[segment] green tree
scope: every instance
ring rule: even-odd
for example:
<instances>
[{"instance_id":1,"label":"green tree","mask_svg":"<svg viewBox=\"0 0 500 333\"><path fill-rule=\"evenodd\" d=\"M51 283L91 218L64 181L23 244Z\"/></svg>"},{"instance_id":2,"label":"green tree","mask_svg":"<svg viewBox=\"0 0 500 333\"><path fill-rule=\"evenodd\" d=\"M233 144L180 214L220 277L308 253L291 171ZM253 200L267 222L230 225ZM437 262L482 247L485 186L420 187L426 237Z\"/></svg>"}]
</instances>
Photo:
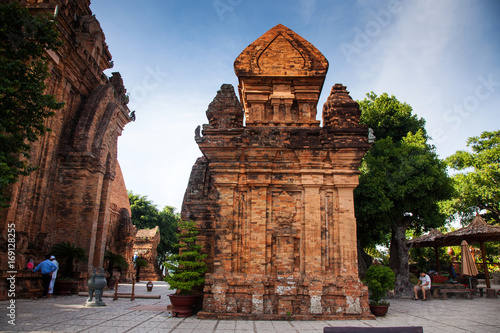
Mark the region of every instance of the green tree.
<instances>
[{"instance_id":1,"label":"green tree","mask_svg":"<svg viewBox=\"0 0 500 333\"><path fill-rule=\"evenodd\" d=\"M161 247L158 247L158 253L161 262L165 261L169 253L178 253L178 247L175 246L178 244L177 228L178 228L179 215L175 214L175 208L168 206L164 206L163 210L159 211L158 218L158 224L160 228L160 243Z\"/></svg>"},{"instance_id":2,"label":"green tree","mask_svg":"<svg viewBox=\"0 0 500 333\"><path fill-rule=\"evenodd\" d=\"M201 253L202 246L198 242L197 238L199 233L195 222L191 221L182 221L178 222L180 231L177 235L180 242L175 246L180 250L178 254L169 255L168 261L163 265L172 273L165 276L165 281L168 282L171 289L177 289L177 294L190 294L194 287L201 286L205 281L205 274L207 270L207 266L205 262L207 255Z\"/></svg>"},{"instance_id":3,"label":"green tree","mask_svg":"<svg viewBox=\"0 0 500 333\"><path fill-rule=\"evenodd\" d=\"M158 255L158 259L161 263L165 260L169 253L177 253L178 249L173 245L177 244L177 235L176 237L177 223L180 217L174 212L175 208L166 205L160 212L157 207L152 201L148 200L147 196L142 196L129 191L128 194L131 207L131 219L133 224L140 229L152 229L159 225L160 233L160 242L157 248Z\"/></svg>"},{"instance_id":4,"label":"green tree","mask_svg":"<svg viewBox=\"0 0 500 333\"><path fill-rule=\"evenodd\" d=\"M425 129L425 120L412 114L412 108L408 104L399 102L395 97L384 94L378 96L372 92L360 104L362 112L361 122L374 130L376 141L363 159L360 178L360 184L355 191L356 215L358 223L358 236L362 247L381 243L390 233L390 266L396 274L396 286L395 291L397 295L410 292L411 288L408 267L408 250L406 246L406 231L410 228L419 232L426 229L442 226L446 220L446 216L440 211L438 202L450 198L452 191L452 185L446 171L446 164L438 158L433 146L427 143L428 138Z\"/></svg>"},{"instance_id":5,"label":"green tree","mask_svg":"<svg viewBox=\"0 0 500 333\"><path fill-rule=\"evenodd\" d=\"M450 214L455 217L459 217L465 223L470 222L478 210L485 211L483 215L487 220L491 220L500 225L500 131L495 131L491 132L485 131L478 137L472 137L467 140L467 145L473 151L458 151L454 154L445 160L451 168L460 172L453 176L455 190L456 194L454 198L446 203L445 206Z\"/></svg>"},{"instance_id":6,"label":"green tree","mask_svg":"<svg viewBox=\"0 0 500 333\"><path fill-rule=\"evenodd\" d=\"M131 208L131 219L133 224L139 229L150 229L156 227L158 224L158 209L152 201L148 200L147 196L142 196L138 194L134 194L132 191L128 191L129 200Z\"/></svg>"},{"instance_id":7,"label":"green tree","mask_svg":"<svg viewBox=\"0 0 500 333\"><path fill-rule=\"evenodd\" d=\"M53 115L54 111L63 107L63 103L57 102L54 96L45 93L46 86L45 81L49 76L46 57L46 49L55 51L60 44L55 27L56 23L47 16L33 16L16 1L0 5L0 108L1 112L0 121L0 207L8 206L9 199L8 187L17 181L20 175L27 175L37 167L29 164L30 150L30 144L34 142L49 129L45 126L45 119Z\"/></svg>"}]
</instances>

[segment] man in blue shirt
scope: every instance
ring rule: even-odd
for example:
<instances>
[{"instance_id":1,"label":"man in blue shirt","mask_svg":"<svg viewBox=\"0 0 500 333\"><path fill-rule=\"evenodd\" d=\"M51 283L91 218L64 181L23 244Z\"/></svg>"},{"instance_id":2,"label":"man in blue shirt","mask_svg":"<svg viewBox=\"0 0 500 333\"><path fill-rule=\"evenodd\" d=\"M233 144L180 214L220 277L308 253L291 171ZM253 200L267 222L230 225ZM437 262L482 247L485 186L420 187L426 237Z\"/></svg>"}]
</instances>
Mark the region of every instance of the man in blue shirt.
<instances>
[{"instance_id":1,"label":"man in blue shirt","mask_svg":"<svg viewBox=\"0 0 500 333\"><path fill-rule=\"evenodd\" d=\"M57 266L48 258L50 258L50 254L45 255L46 260L42 261L33 271L34 272L40 270L42 274L43 295L44 298L46 298L48 293L50 283L52 276L52 272L54 272L57 268Z\"/></svg>"}]
</instances>

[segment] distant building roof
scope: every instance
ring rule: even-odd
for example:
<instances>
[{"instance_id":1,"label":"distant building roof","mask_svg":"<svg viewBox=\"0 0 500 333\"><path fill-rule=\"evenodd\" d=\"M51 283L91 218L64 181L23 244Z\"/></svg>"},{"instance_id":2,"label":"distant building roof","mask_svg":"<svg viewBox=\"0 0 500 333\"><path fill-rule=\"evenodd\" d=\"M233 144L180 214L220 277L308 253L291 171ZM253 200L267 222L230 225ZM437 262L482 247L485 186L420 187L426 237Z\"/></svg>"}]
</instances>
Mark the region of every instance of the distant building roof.
<instances>
[{"instance_id":1,"label":"distant building roof","mask_svg":"<svg viewBox=\"0 0 500 333\"><path fill-rule=\"evenodd\" d=\"M151 229L141 229L137 231L136 238L151 238L155 237L156 234L159 233L159 228L157 225L155 228Z\"/></svg>"}]
</instances>

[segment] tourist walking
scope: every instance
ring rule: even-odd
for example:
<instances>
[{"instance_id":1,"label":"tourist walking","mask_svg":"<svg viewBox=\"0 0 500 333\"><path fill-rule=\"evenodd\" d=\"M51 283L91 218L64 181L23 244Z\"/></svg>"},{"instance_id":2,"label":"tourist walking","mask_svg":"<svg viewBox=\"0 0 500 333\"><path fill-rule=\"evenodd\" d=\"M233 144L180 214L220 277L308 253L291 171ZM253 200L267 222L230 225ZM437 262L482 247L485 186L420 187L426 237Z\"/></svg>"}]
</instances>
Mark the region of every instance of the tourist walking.
<instances>
[{"instance_id":1,"label":"tourist walking","mask_svg":"<svg viewBox=\"0 0 500 333\"><path fill-rule=\"evenodd\" d=\"M48 294L49 298L52 296L54 289L55 282L57 275L57 274L59 268L59 264L56 259L55 256L51 255L50 259L57 267L57 268L52 274L51 280L49 286Z\"/></svg>"},{"instance_id":2,"label":"tourist walking","mask_svg":"<svg viewBox=\"0 0 500 333\"><path fill-rule=\"evenodd\" d=\"M45 257L46 259L36 266L36 268L32 271L36 273L39 269L41 271L42 275L43 295L41 295L45 298L46 298L48 293L49 287L51 281L52 275L53 272L57 270L57 266L50 260L50 256L48 253Z\"/></svg>"}]
</instances>

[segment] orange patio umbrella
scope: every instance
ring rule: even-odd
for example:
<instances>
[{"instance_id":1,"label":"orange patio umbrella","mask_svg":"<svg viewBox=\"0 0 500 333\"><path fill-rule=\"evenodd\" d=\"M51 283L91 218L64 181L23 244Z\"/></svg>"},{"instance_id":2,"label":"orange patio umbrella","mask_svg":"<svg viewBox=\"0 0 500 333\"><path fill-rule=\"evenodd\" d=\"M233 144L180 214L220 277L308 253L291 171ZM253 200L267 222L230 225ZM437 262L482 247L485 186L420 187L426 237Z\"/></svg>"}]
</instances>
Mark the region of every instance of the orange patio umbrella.
<instances>
[{"instance_id":1,"label":"orange patio umbrella","mask_svg":"<svg viewBox=\"0 0 500 333\"><path fill-rule=\"evenodd\" d=\"M460 271L462 276L464 277L466 276L471 277L476 276L478 275L478 271L476 265L475 266L475 261L470 251L468 243L464 240L463 240L461 244L461 262L462 262ZM470 279L469 282L470 284Z\"/></svg>"}]
</instances>

